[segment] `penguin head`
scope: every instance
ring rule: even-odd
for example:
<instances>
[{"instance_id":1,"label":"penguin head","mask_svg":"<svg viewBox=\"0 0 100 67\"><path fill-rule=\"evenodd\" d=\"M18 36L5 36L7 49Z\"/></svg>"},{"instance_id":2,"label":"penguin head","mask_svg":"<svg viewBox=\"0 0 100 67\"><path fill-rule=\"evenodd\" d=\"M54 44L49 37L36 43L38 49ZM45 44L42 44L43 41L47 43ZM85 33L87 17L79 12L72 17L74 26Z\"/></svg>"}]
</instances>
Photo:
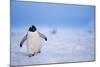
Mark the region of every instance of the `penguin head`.
<instances>
[{"instance_id":1,"label":"penguin head","mask_svg":"<svg viewBox=\"0 0 100 67\"><path fill-rule=\"evenodd\" d=\"M35 32L37 30L35 26L33 24L29 29L30 32Z\"/></svg>"}]
</instances>

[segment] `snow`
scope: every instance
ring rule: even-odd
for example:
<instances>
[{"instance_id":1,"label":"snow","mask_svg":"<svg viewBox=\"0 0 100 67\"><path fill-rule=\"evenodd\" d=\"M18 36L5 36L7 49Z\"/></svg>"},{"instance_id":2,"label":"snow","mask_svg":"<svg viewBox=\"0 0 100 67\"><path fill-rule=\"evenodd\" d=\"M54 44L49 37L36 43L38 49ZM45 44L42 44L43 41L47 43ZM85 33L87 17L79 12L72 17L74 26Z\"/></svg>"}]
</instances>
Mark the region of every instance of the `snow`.
<instances>
[{"instance_id":1,"label":"snow","mask_svg":"<svg viewBox=\"0 0 100 67\"><path fill-rule=\"evenodd\" d=\"M40 32L46 35L48 39L48 41L46 41L42 39L41 40L41 45L43 46L41 50L41 53L37 54L36 55L32 57L28 57L27 48L27 41L24 43L22 48L21 49L19 44L22 38L25 34L27 32L18 33L20 32L15 32L11 33L11 64L12 66L21 65L30 65L43 64L60 63L78 62L83 61L94 61L95 59L95 48L94 33L93 31L91 32L86 31L88 30L78 29L57 29L56 33L55 34L49 33L51 32L50 29L44 28L43 28Z\"/></svg>"}]
</instances>

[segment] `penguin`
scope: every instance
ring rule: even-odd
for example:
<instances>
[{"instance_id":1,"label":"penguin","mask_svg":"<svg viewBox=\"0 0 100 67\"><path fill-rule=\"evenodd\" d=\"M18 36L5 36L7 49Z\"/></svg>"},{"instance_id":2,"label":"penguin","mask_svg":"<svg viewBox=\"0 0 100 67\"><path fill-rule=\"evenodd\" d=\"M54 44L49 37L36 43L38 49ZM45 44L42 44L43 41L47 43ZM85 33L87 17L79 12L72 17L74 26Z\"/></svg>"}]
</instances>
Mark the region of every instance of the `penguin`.
<instances>
[{"instance_id":1,"label":"penguin","mask_svg":"<svg viewBox=\"0 0 100 67\"><path fill-rule=\"evenodd\" d=\"M46 41L47 41L47 37L43 34L37 31L37 28L33 25L31 26L30 26L27 33L22 39L20 43L20 47L22 47L23 43L27 40L27 46L29 57L31 57L35 55L37 53L41 53L41 50L42 46L40 40L41 42L40 38L42 38Z\"/></svg>"}]
</instances>

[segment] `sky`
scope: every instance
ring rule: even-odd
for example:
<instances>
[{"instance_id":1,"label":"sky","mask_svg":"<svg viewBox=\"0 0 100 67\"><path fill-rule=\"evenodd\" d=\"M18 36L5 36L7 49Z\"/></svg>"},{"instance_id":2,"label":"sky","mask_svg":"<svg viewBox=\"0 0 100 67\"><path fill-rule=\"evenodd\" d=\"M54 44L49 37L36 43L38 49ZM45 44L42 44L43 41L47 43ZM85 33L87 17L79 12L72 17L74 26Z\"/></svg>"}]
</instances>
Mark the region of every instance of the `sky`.
<instances>
[{"instance_id":1,"label":"sky","mask_svg":"<svg viewBox=\"0 0 100 67\"><path fill-rule=\"evenodd\" d=\"M84 27L82 28L86 27L86 28L90 27L92 29L91 27L93 27L95 22L94 23L95 19L95 6L86 5L82 5L66 4L53 4L47 3L31 2L27 2L11 1L11 27L14 28L22 28L32 25L40 26L45 27L51 26L66 27L70 27L74 28L76 27L80 28Z\"/></svg>"}]
</instances>

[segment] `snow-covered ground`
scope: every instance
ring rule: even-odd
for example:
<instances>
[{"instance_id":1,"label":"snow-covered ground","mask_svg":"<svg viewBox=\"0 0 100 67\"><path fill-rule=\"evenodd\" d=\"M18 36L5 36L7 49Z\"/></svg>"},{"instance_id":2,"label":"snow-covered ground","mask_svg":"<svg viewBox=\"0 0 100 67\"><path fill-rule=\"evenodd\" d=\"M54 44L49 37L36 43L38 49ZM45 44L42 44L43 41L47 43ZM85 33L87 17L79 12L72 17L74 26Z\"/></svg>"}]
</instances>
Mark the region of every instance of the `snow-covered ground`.
<instances>
[{"instance_id":1,"label":"snow-covered ground","mask_svg":"<svg viewBox=\"0 0 100 67\"><path fill-rule=\"evenodd\" d=\"M48 41L44 41L42 38L41 41L43 46L41 50L41 53L36 55L32 57L28 57L27 49L26 45L27 47L27 40L24 44L22 48L21 49L19 44L21 40L21 39L25 34L26 32L21 33L17 32L12 32L11 35L11 65L30 65L43 64L56 63L71 62L88 61L94 61L95 59L94 55L95 55L94 51L95 47L94 40L94 32L84 30L80 29L81 30L77 29L57 29L56 33L55 34L51 33L51 30L47 29L43 29L45 30L41 30L40 32L46 35L48 39Z\"/></svg>"}]
</instances>

